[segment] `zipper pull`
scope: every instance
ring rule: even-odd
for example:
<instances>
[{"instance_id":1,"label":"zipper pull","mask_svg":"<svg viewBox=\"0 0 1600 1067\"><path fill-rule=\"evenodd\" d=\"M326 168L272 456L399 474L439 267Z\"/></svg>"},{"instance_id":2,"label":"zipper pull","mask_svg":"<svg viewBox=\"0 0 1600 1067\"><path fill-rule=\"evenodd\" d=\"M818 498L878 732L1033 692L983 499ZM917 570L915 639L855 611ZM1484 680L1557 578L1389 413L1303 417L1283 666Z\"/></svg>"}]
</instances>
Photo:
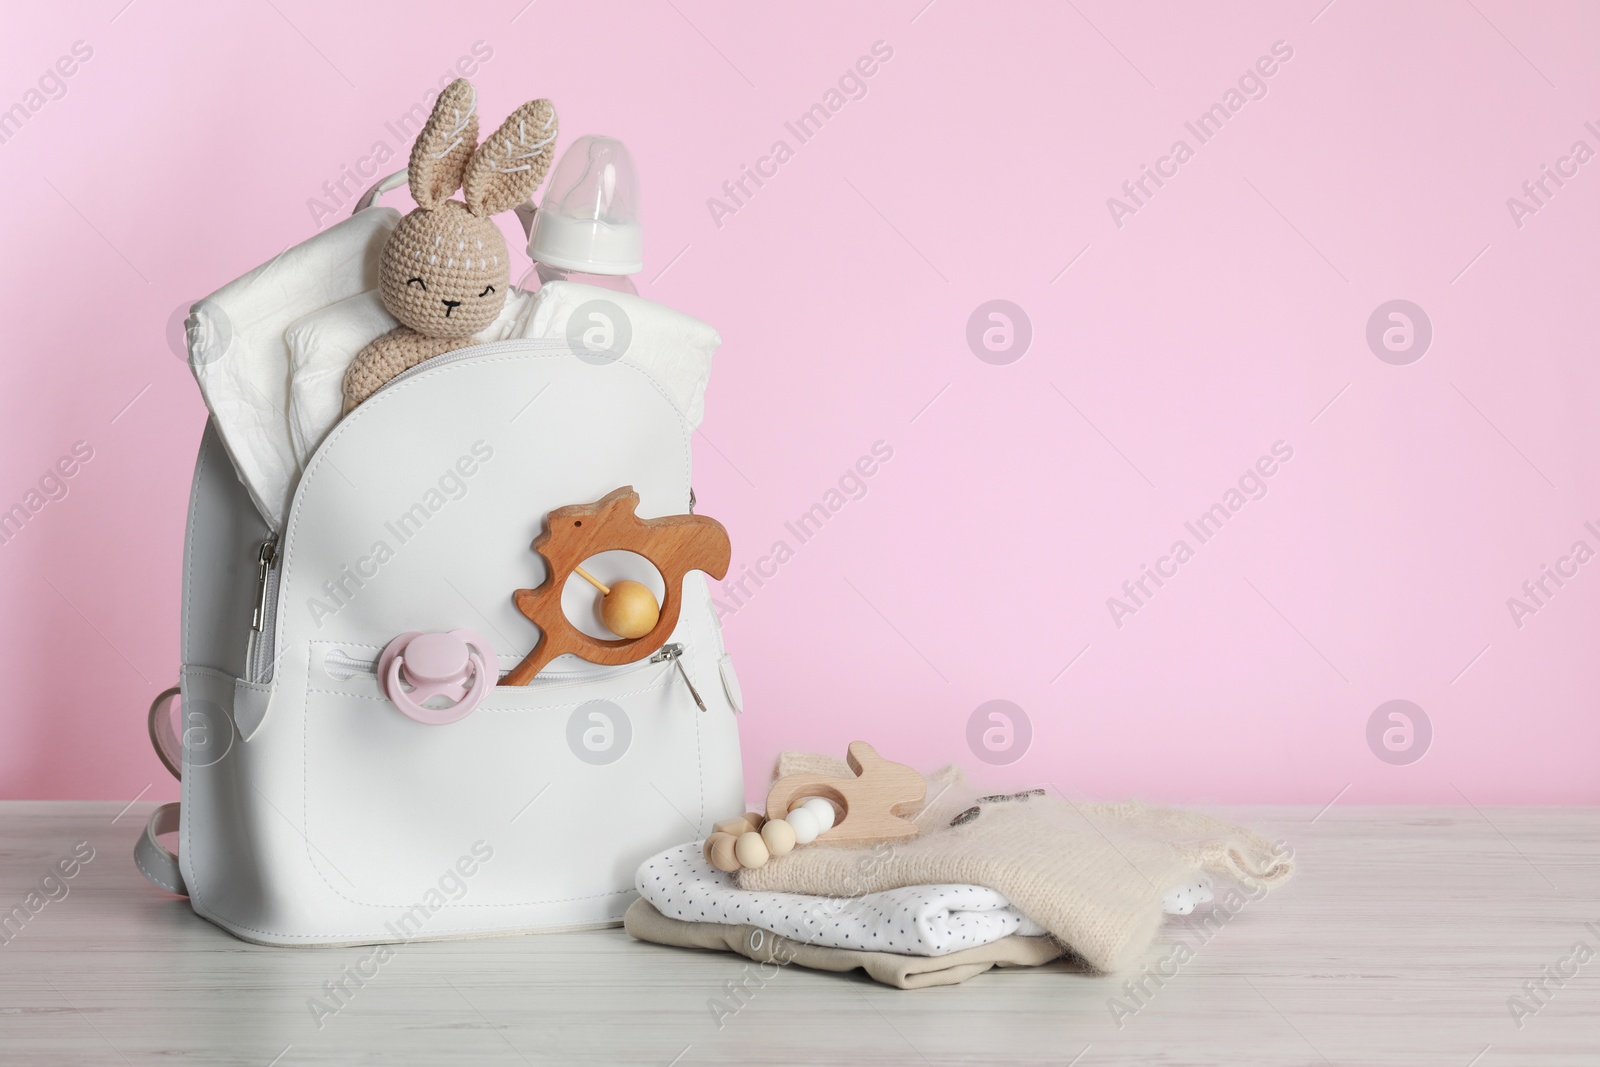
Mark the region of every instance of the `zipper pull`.
<instances>
[{"instance_id":1,"label":"zipper pull","mask_svg":"<svg viewBox=\"0 0 1600 1067\"><path fill-rule=\"evenodd\" d=\"M277 537L273 536L262 542L258 552L257 597L252 616L251 629L256 632L261 632L264 624L270 572L276 560Z\"/></svg>"},{"instance_id":2,"label":"zipper pull","mask_svg":"<svg viewBox=\"0 0 1600 1067\"><path fill-rule=\"evenodd\" d=\"M679 643L671 643L663 646L660 650L650 657L649 663L658 663L670 661L674 663L688 688L695 703L701 712L707 712L708 709L689 676L681 660L685 647Z\"/></svg>"}]
</instances>

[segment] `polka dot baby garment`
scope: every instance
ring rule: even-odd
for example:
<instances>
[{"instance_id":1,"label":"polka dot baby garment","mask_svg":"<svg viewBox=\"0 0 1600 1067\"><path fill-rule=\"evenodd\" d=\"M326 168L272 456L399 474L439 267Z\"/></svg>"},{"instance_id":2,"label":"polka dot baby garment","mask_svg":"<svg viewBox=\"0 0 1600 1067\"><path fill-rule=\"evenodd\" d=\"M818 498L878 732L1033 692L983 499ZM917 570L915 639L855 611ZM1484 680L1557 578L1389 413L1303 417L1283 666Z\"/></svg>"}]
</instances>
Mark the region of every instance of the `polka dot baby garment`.
<instances>
[{"instance_id":1,"label":"polka dot baby garment","mask_svg":"<svg viewBox=\"0 0 1600 1067\"><path fill-rule=\"evenodd\" d=\"M675 847L643 863L636 874L636 889L664 916L690 922L753 925L811 945L932 957L991 943L1011 935L1040 936L1047 931L1021 914L999 892L979 886L950 884L910 886L853 897L827 897L741 890L733 875L721 873L705 862L698 842Z\"/></svg>"}]
</instances>

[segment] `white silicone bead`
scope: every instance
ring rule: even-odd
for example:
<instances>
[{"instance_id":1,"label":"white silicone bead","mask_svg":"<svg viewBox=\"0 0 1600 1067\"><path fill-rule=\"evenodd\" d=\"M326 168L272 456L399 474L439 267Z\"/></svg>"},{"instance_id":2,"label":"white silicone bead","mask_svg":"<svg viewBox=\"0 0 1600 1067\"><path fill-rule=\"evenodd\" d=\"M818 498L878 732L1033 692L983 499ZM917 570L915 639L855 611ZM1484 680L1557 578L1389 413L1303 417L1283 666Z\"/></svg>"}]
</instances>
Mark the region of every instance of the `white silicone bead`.
<instances>
[{"instance_id":1,"label":"white silicone bead","mask_svg":"<svg viewBox=\"0 0 1600 1067\"><path fill-rule=\"evenodd\" d=\"M741 865L746 868L755 869L764 866L769 858L769 851L760 834L752 831L740 835L735 846L735 855Z\"/></svg>"},{"instance_id":2,"label":"white silicone bead","mask_svg":"<svg viewBox=\"0 0 1600 1067\"><path fill-rule=\"evenodd\" d=\"M785 820L794 832L796 845L803 845L811 843L821 831L820 824L814 813L802 806L789 813Z\"/></svg>"},{"instance_id":3,"label":"white silicone bead","mask_svg":"<svg viewBox=\"0 0 1600 1067\"><path fill-rule=\"evenodd\" d=\"M792 851L797 841L797 834L785 819L768 820L759 832L772 857L782 857Z\"/></svg>"},{"instance_id":4,"label":"white silicone bead","mask_svg":"<svg viewBox=\"0 0 1600 1067\"><path fill-rule=\"evenodd\" d=\"M820 832L825 832L834 825L835 817L835 810L831 802L821 797L812 797L806 801L803 807L813 813L819 822Z\"/></svg>"}]
</instances>

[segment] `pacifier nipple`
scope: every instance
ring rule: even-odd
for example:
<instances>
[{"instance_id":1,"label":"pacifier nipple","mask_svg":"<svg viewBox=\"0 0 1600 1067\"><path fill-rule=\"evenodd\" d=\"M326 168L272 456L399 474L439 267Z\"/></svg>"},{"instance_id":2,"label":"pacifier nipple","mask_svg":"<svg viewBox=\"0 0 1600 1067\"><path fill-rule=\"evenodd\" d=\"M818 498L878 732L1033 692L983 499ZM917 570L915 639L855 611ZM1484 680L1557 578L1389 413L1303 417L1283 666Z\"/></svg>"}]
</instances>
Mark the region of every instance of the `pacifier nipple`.
<instances>
[{"instance_id":1,"label":"pacifier nipple","mask_svg":"<svg viewBox=\"0 0 1600 1067\"><path fill-rule=\"evenodd\" d=\"M433 686L465 681L471 666L469 658L470 652L467 642L454 633L424 633L414 638L405 646L402 671L406 681L416 686Z\"/></svg>"}]
</instances>

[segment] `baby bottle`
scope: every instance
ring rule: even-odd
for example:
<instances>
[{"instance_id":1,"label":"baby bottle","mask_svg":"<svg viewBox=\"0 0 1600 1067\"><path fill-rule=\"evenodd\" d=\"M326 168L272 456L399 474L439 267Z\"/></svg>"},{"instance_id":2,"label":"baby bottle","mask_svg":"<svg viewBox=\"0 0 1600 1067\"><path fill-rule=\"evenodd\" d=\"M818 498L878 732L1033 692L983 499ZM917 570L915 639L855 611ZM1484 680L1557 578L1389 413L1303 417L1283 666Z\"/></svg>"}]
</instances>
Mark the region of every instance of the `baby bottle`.
<instances>
[{"instance_id":1,"label":"baby bottle","mask_svg":"<svg viewBox=\"0 0 1600 1067\"><path fill-rule=\"evenodd\" d=\"M535 218L528 246L540 286L550 281L565 280L638 295L630 276L642 270L642 234L640 226L638 180L630 153L620 141L606 136L584 135L571 144L559 159Z\"/></svg>"}]
</instances>

